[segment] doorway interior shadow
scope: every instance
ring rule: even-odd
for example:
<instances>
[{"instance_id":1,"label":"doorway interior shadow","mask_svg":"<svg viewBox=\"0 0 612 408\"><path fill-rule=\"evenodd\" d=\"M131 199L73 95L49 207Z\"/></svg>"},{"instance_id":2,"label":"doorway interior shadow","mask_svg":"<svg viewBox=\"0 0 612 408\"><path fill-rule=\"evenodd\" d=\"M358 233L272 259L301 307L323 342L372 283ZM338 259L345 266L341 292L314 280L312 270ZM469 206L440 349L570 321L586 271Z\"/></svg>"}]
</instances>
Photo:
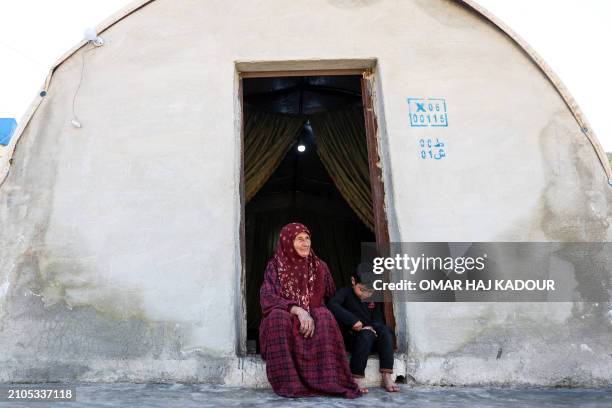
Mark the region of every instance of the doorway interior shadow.
<instances>
[{"instance_id":1,"label":"doorway interior shadow","mask_svg":"<svg viewBox=\"0 0 612 408\"><path fill-rule=\"evenodd\" d=\"M295 76L242 78L243 128L243 147L244 253L247 341L246 353L259 353L258 332L261 316L259 293L267 263L273 255L280 229L288 222L301 222L311 230L313 250L328 264L337 287L349 285L351 273L360 261L361 242L376 242L376 214L371 182L371 150L366 139L367 123L364 113L363 77L359 75L329 75L325 76Z\"/></svg>"}]
</instances>

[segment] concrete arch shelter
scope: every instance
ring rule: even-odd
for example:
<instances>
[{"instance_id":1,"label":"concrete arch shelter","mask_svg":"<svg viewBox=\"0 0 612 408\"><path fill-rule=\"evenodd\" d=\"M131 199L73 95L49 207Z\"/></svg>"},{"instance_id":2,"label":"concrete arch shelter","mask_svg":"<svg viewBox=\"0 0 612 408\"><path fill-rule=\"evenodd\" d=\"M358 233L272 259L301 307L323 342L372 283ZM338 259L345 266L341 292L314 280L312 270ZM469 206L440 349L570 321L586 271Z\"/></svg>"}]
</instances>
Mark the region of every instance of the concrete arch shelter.
<instances>
[{"instance_id":1,"label":"concrete arch shelter","mask_svg":"<svg viewBox=\"0 0 612 408\"><path fill-rule=\"evenodd\" d=\"M180 0L138 1L97 27L105 45L79 44L53 66L41 92L17 130L0 165L0 381L195 381L266 386L263 364L257 357L243 357L242 265L240 244L241 76L251 72L363 70L369 75L390 241L608 241L610 236L611 170L600 145L572 97L541 59L515 34L472 1L426 0L330 0L243 2ZM575 303L395 303L399 372L427 384L458 384L609 385L612 377L610 303L584 304L577 298ZM502 360L494 358L502 344L506 351ZM70 124L77 115L81 128Z\"/></svg>"}]
</instances>

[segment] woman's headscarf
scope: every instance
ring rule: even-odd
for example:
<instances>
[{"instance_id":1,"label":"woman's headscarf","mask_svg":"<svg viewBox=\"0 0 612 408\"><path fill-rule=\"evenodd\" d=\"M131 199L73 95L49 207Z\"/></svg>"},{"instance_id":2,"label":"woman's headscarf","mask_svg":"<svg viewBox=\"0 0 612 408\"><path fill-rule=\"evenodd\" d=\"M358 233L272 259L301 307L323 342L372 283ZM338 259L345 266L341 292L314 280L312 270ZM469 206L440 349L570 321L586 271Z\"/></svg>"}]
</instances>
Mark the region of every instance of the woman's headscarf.
<instances>
[{"instance_id":1,"label":"woman's headscarf","mask_svg":"<svg viewBox=\"0 0 612 408\"><path fill-rule=\"evenodd\" d=\"M321 261L315 254L311 246L309 255L305 257L300 256L294 248L294 240L298 234L305 232L310 236L310 232L307 227L300 223L291 223L284 226L281 230L274 257L278 271L278 275L281 285L281 294L284 298L296 301L300 307L309 310L313 295L317 295L321 288Z\"/></svg>"}]
</instances>

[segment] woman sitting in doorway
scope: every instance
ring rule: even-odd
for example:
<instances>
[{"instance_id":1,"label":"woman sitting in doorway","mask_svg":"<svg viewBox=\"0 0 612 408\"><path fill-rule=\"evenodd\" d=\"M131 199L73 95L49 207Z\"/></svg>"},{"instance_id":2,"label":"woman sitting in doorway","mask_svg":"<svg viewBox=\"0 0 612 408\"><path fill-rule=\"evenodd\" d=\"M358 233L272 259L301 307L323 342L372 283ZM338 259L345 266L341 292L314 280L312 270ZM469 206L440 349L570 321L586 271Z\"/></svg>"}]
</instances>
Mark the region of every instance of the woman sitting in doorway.
<instances>
[{"instance_id":1,"label":"woman sitting in doorway","mask_svg":"<svg viewBox=\"0 0 612 408\"><path fill-rule=\"evenodd\" d=\"M260 293L260 299L263 317L260 327L261 356L266 362L267 377L274 391L281 396L292 397L331 395L353 398L360 396L360 390L351 375L341 333L334 317L325 306L324 298L330 298L335 293L335 286L326 263L317 257L311 247L309 230L301 223L291 223L282 228L274 256L268 263Z\"/></svg>"}]
</instances>

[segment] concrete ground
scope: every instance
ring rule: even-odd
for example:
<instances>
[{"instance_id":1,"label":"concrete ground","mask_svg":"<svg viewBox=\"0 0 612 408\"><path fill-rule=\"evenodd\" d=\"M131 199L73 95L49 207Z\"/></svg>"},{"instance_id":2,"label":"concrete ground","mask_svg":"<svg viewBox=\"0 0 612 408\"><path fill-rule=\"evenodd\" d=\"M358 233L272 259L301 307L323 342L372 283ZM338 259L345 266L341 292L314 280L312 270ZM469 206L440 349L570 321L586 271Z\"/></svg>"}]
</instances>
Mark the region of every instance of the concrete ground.
<instances>
[{"instance_id":1,"label":"concrete ground","mask_svg":"<svg viewBox=\"0 0 612 408\"><path fill-rule=\"evenodd\" d=\"M116 383L110 384L85 383L76 385L77 398L76 402L53 403L49 402L0 402L0 407L131 407L197 408L212 407L333 407L388 407L467 408L536 407L540 408L559 407L607 408L612 407L612 389L503 389L499 388L411 387L403 385L400 393L392 394L387 393L378 388L372 388L369 394L356 400L320 397L314 398L290 399L279 397L270 390L239 388L198 384L148 384Z\"/></svg>"}]
</instances>

